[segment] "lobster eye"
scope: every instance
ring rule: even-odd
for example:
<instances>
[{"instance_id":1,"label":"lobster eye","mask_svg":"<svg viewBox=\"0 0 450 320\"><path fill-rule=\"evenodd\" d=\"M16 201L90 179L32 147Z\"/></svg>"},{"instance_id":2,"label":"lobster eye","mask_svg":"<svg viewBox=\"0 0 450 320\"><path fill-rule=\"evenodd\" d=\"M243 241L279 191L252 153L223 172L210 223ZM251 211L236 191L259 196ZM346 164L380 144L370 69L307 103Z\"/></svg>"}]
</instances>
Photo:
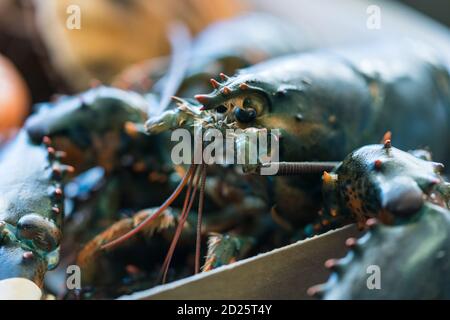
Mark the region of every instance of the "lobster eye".
<instances>
[{"instance_id":1,"label":"lobster eye","mask_svg":"<svg viewBox=\"0 0 450 320\"><path fill-rule=\"evenodd\" d=\"M236 120L243 123L247 123L251 122L256 119L256 116L257 114L255 110L256 109L250 108L245 109L241 108L235 108L234 113Z\"/></svg>"},{"instance_id":2,"label":"lobster eye","mask_svg":"<svg viewBox=\"0 0 450 320\"><path fill-rule=\"evenodd\" d=\"M252 106L252 102L251 98L247 97L243 100L243 106L244 108L248 108Z\"/></svg>"},{"instance_id":3,"label":"lobster eye","mask_svg":"<svg viewBox=\"0 0 450 320\"><path fill-rule=\"evenodd\" d=\"M228 109L225 105L220 105L216 108L216 112L219 113L225 113L229 110Z\"/></svg>"},{"instance_id":4,"label":"lobster eye","mask_svg":"<svg viewBox=\"0 0 450 320\"><path fill-rule=\"evenodd\" d=\"M17 226L17 237L22 240L30 241L32 245L39 249L50 252L56 249L59 245L61 237L61 233L58 227L51 221L44 218L39 215L35 214L29 214L24 216L18 221Z\"/></svg>"}]
</instances>

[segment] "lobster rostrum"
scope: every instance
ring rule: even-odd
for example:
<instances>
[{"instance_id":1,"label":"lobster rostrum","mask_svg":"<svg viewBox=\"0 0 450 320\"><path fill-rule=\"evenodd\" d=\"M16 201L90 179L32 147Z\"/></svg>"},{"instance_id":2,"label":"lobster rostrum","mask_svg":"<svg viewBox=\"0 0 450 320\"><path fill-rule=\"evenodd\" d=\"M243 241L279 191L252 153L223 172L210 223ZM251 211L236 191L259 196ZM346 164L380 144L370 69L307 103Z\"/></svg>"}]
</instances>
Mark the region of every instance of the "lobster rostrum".
<instances>
[{"instance_id":1,"label":"lobster rostrum","mask_svg":"<svg viewBox=\"0 0 450 320\"><path fill-rule=\"evenodd\" d=\"M324 265L332 271L332 275L326 284L315 286L310 289L310 294L327 299L448 299L450 295L448 252L450 245L450 213L449 209L450 185L441 175L442 165L431 161L418 158L412 154L392 147L389 140L383 144L365 146L351 153L333 172L324 174L324 214L329 220L348 215L367 228L366 234L360 239L349 238L346 242L351 251L342 260L330 259ZM376 290L370 290L367 279L375 266L382 274Z\"/></svg>"},{"instance_id":2,"label":"lobster rostrum","mask_svg":"<svg viewBox=\"0 0 450 320\"><path fill-rule=\"evenodd\" d=\"M42 286L45 272L56 267L58 263L64 215L64 185L68 178L72 177L76 167L80 172L101 162L106 151L118 152L120 143L113 140L116 131L125 132L126 121L143 122L145 113L141 112L145 100L138 100L135 95L116 89L98 87L76 97L64 97L53 106L46 105L40 108L39 112L29 118L24 128L2 151L0 161L0 172L2 172L0 210L1 241L0 246L0 278L22 277L27 278ZM74 166L61 163L64 158L64 163L70 163ZM112 158L118 158L116 154Z\"/></svg>"}]
</instances>

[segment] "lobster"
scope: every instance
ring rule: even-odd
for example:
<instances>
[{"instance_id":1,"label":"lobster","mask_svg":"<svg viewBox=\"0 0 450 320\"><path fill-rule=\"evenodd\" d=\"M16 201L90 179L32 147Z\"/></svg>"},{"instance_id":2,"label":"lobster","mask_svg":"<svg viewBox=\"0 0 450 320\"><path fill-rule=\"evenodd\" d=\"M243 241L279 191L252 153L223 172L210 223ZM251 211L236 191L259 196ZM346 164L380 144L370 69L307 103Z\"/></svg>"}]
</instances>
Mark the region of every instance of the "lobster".
<instances>
[{"instance_id":1,"label":"lobster","mask_svg":"<svg viewBox=\"0 0 450 320\"><path fill-rule=\"evenodd\" d=\"M351 249L347 256L340 260L332 259L326 261L325 266L333 272L327 283L310 288L308 294L326 299L448 299L450 295L448 251L450 247L450 183L446 182L441 173L443 166L427 159L421 159L412 154L392 147L389 141L382 145L373 145L365 146L351 153L330 174L326 173L323 180L324 204L323 216L327 219L338 219L347 216L366 226L368 230L360 240L349 238L345 244ZM382 274L377 290L368 287L368 269L375 265Z\"/></svg>"},{"instance_id":2,"label":"lobster","mask_svg":"<svg viewBox=\"0 0 450 320\"><path fill-rule=\"evenodd\" d=\"M315 51L273 59L239 71L235 76L229 77L222 74L222 82L211 81L214 89L212 93L195 95L196 102L189 99L180 100L178 109L168 111L147 121L146 127L151 134L181 127L189 129L195 124L221 129L238 128L246 130L269 130L278 129L281 133L279 148L281 161L339 161L353 149L377 140L390 130L401 148L408 149L425 146L431 150L434 159L445 163L448 159L448 143L450 108L450 71L438 54L425 44L409 41L397 45L377 44L354 48ZM299 180L291 177L275 177L272 192L278 214L284 220L294 225L304 225L312 220L320 208L321 192L317 173ZM249 166L248 171L253 171L258 168ZM428 127L434 127L432 134Z\"/></svg>"},{"instance_id":3,"label":"lobster","mask_svg":"<svg viewBox=\"0 0 450 320\"><path fill-rule=\"evenodd\" d=\"M158 134L167 130L182 127L190 128L194 123L224 129L232 128L264 130L271 129L281 129L281 158L285 161L313 161L342 159L351 149L364 144L392 128L401 148L411 148L417 146L429 146L436 158L441 161L446 161L446 150L436 144L436 137L432 137L422 129L431 124L438 129L435 134L443 140L448 131L449 101L449 70L429 48L421 44L409 42L397 47L380 47L376 50L362 49L358 52L353 50L342 50L315 52L276 59L242 70L234 78L221 74L222 84L212 78L211 83L215 90L210 95L195 95L197 102L187 99L178 99L179 108L164 113L147 121L146 128L150 134ZM305 226L316 218L323 199L316 174L305 178L277 177L269 183L276 208L272 210L272 218L289 229ZM190 168L171 197L161 208L138 223L132 224L129 230L115 238L108 237L109 243L99 243L103 249L109 249L142 231L163 214L165 209L174 201L184 187L188 186L180 219L175 236L163 265L165 278L175 246L187 220L196 189L200 188L199 212L203 206L204 183L206 171L203 165ZM210 262L220 261L218 265L235 260L222 259L217 253L224 250L217 250L215 254L208 255L204 270L208 270L215 265ZM201 233L201 211L197 223L197 234ZM211 252L218 246L213 238L210 242ZM405 97L406 90L413 92L416 97ZM414 122L416 126L405 126L404 122ZM196 271L200 262L196 259ZM197 235L197 258L199 240ZM202 174L194 174L198 169Z\"/></svg>"},{"instance_id":4,"label":"lobster","mask_svg":"<svg viewBox=\"0 0 450 320\"><path fill-rule=\"evenodd\" d=\"M15 139L6 146L2 153L0 169L4 178L1 184L2 196L0 221L0 267L0 279L16 277L23 277L31 280L42 287L43 278L46 271L55 267L58 262L58 251L61 238L61 228L63 212L61 181L61 176L66 172L71 171L72 167L63 166L60 162L60 154L51 147L47 138L41 145L32 145L26 132L21 131ZM25 200L17 204L17 196Z\"/></svg>"},{"instance_id":5,"label":"lobster","mask_svg":"<svg viewBox=\"0 0 450 320\"><path fill-rule=\"evenodd\" d=\"M56 109L48 104L42 106L37 114L29 118L25 126L15 138L1 151L0 170L3 178L1 183L2 195L1 215L0 278L21 277L28 278L42 288L45 272L56 267L59 261L59 253L62 237L62 229L64 213L64 184L72 177L75 170L84 171L100 162L112 170L120 150L120 143L111 139L120 136L120 132L124 132L124 125L127 120L132 121L145 120L143 110L147 103L137 95L116 89L100 87L86 92L78 96L61 98Z\"/></svg>"},{"instance_id":6,"label":"lobster","mask_svg":"<svg viewBox=\"0 0 450 320\"><path fill-rule=\"evenodd\" d=\"M148 102L135 94L109 88L99 88L76 97L61 99L55 108L42 107L39 113L29 119L23 133L28 138L22 143L27 152L50 137L53 148L67 151L67 162L81 172L99 164L109 173L115 173L129 153L146 158L152 151L144 149L159 138L153 134L179 127L191 128L191 124L211 125L221 129L234 128L262 130L281 129L281 158L285 161L341 160L347 152L380 136L389 128L393 131L400 146L406 148L429 145L436 159L446 162L447 151L435 141L444 141L448 133L449 99L449 71L427 47L417 44L407 44L388 49L349 51L340 50L314 52L272 60L238 72L234 78L221 74L222 83L212 78L213 94L195 96L198 102L188 99L177 100L181 107L146 121L146 129L152 134L150 138L142 136ZM315 219L322 202L320 183L316 174L298 180L292 177L258 178L254 180L259 187L251 191L256 197L247 198L235 191L250 184L230 167L222 175L232 180L228 186L232 192L227 196L235 201L235 208L211 191L210 196L216 203L222 201L222 211L214 207L208 209L208 181L205 172L218 169L201 164L182 171L184 175L175 191L160 208L143 211L119 221L89 242L78 258L80 264L86 266L87 282L96 282L104 267L94 262L99 259L107 265L118 259L111 247L119 244L128 249L123 242L140 233L146 237L159 233L163 238L174 237L163 265L165 278L177 242L183 231L196 228L196 232L186 234L196 246L195 271L200 270L199 243L205 230L214 231L214 224L229 224L216 230L220 232L233 230L236 225L245 230L244 236L232 234L214 234L210 239L204 271L234 261L248 251L248 236L267 237L267 232L274 229L273 219L290 230L304 225ZM190 212L197 192L199 196L198 219L191 220ZM203 209L221 214L202 217ZM431 124L435 129L435 135L431 136L426 128ZM266 213L273 202L277 205L271 215ZM18 241L19 245L29 249L28 241ZM171 204L181 209L177 215L170 208ZM177 205L177 197L183 194L186 199ZM252 213L243 216L237 208ZM129 275L138 273L130 266ZM34 179L27 177L28 185ZM415 123L411 127L404 123Z\"/></svg>"},{"instance_id":7,"label":"lobster","mask_svg":"<svg viewBox=\"0 0 450 320\"><path fill-rule=\"evenodd\" d=\"M28 138L11 142L23 147L25 156L33 147L40 148L43 140L51 141L51 148L65 155L64 161L79 174L75 179L73 175L60 182L62 191L67 182L70 186L66 201L72 197L74 183L95 188L90 170L100 167L105 171L100 175L108 177L105 185L96 200L89 195L88 209L70 206L66 218L65 235L61 245L60 238L62 221L58 221L58 245L65 253L78 250L75 243L88 242L78 255L78 264L82 267L83 287L93 286L105 290L113 282L124 278L123 271L131 268L117 263L117 256L130 249L110 252L99 251L101 245L112 237L129 230L141 221L151 215L152 209L138 210L154 205L167 195L173 181L174 167L163 165L168 151L161 147L160 137L149 137L142 134L139 126L145 122L149 101L134 93L100 86L73 97L60 97L55 102L38 105L39 110L28 119L21 135ZM191 88L203 82L205 70L216 64L227 66L227 70L234 72L235 68L248 65L265 58L298 50L293 31L275 18L261 14L252 14L208 28L196 41L193 54L194 67L190 68L181 87ZM208 178L206 191L212 200L206 199L206 210L212 205L213 210L228 205L226 210L218 210L218 214L206 219L207 231L225 231L243 219L242 226L254 224L247 221L254 213L262 210L261 200L251 197L245 198L236 191L236 178L227 174L231 184L227 187L229 194L224 197L218 194L219 188L228 184L213 178ZM210 240L211 246L209 262L205 269L216 267L239 257L249 241L246 237L213 235ZM173 227L178 219L174 213L176 209L167 209L157 224L147 228L145 236L152 235L151 246L165 248L164 242L173 235ZM253 39L254 29L245 26L263 22L265 27L270 20L271 30L263 38L254 40L251 44L221 31L224 26L237 28ZM211 39L229 37L226 47L209 47L205 58L205 46ZM135 217L117 221L121 206L127 207L138 212ZM44 270L39 269L39 276L34 279L41 288ZM229 257L216 257L216 252L236 252ZM111 277L97 277L104 274L102 265L108 267ZM218 216L229 218L233 223L222 223ZM105 225L113 225L94 238L95 233L103 230ZM134 87L117 80L118 86ZM120 288L115 292L107 291L106 296L116 295ZM130 261L130 254L118 260ZM6 157L11 157L9 147L5 152ZM29 185L33 180L32 176L27 176ZM54 257L51 269L58 263ZM242 217L238 217L241 212L248 212ZM190 225L195 226L196 221L189 221ZM155 233L162 237L159 243ZM140 242L136 247L146 248ZM88 220L79 224L80 219ZM152 88L152 94L158 90ZM128 284L125 290L133 286ZM150 201L147 194L152 194Z\"/></svg>"}]
</instances>

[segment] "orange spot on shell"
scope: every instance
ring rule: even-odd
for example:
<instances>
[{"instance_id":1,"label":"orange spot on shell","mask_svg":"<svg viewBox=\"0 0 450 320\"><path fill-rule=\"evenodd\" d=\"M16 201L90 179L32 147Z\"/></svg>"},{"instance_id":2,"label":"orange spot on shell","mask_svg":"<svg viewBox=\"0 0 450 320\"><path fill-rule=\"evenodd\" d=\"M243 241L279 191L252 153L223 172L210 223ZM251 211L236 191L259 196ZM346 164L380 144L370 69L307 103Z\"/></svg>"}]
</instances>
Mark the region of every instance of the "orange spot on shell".
<instances>
[{"instance_id":1,"label":"orange spot on shell","mask_svg":"<svg viewBox=\"0 0 450 320\"><path fill-rule=\"evenodd\" d=\"M229 77L223 73L220 73L219 75L222 80L224 81L229 79Z\"/></svg>"},{"instance_id":2,"label":"orange spot on shell","mask_svg":"<svg viewBox=\"0 0 450 320\"><path fill-rule=\"evenodd\" d=\"M378 160L375 160L374 165L376 169L380 169L382 165L382 161L380 159L376 159Z\"/></svg>"},{"instance_id":3,"label":"orange spot on shell","mask_svg":"<svg viewBox=\"0 0 450 320\"><path fill-rule=\"evenodd\" d=\"M224 87L222 90L222 93L226 95L230 94L231 92L231 91L228 87Z\"/></svg>"},{"instance_id":4,"label":"orange spot on shell","mask_svg":"<svg viewBox=\"0 0 450 320\"><path fill-rule=\"evenodd\" d=\"M34 257L34 253L31 251L27 251L23 253L23 258L26 259L30 259Z\"/></svg>"},{"instance_id":5,"label":"orange spot on shell","mask_svg":"<svg viewBox=\"0 0 450 320\"><path fill-rule=\"evenodd\" d=\"M239 86L239 87L241 90L245 90L249 89L249 88L248 84L244 83L241 83Z\"/></svg>"},{"instance_id":6,"label":"orange spot on shell","mask_svg":"<svg viewBox=\"0 0 450 320\"><path fill-rule=\"evenodd\" d=\"M147 167L144 161L139 161L135 163L134 163L133 167L133 171L138 172L142 172L146 171Z\"/></svg>"},{"instance_id":7,"label":"orange spot on shell","mask_svg":"<svg viewBox=\"0 0 450 320\"><path fill-rule=\"evenodd\" d=\"M137 137L139 132L135 124L131 122L125 122L124 127L125 132L130 136L134 138L136 138Z\"/></svg>"},{"instance_id":8,"label":"orange spot on shell","mask_svg":"<svg viewBox=\"0 0 450 320\"><path fill-rule=\"evenodd\" d=\"M326 264L324 264L327 269L331 269L335 267L337 265L338 261L335 259L329 259L324 263Z\"/></svg>"},{"instance_id":9,"label":"orange spot on shell","mask_svg":"<svg viewBox=\"0 0 450 320\"><path fill-rule=\"evenodd\" d=\"M357 240L354 238L349 238L345 241L345 245L349 248L353 248L357 243Z\"/></svg>"}]
</instances>

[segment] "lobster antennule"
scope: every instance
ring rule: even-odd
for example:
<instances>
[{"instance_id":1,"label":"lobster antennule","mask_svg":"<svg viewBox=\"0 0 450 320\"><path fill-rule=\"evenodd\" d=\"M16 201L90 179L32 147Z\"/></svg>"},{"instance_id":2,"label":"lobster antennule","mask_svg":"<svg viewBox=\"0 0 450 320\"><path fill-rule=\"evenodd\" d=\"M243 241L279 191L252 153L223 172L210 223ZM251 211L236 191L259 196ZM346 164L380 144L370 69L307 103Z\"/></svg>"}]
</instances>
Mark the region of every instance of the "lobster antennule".
<instances>
[{"instance_id":1,"label":"lobster antennule","mask_svg":"<svg viewBox=\"0 0 450 320\"><path fill-rule=\"evenodd\" d=\"M199 195L198 213L197 226L196 243L195 266L195 274L199 273L200 269L201 234L202 220L203 211L204 203L205 188L206 180L206 166L207 165L203 164L201 170L200 192Z\"/></svg>"},{"instance_id":2,"label":"lobster antennule","mask_svg":"<svg viewBox=\"0 0 450 320\"><path fill-rule=\"evenodd\" d=\"M198 188L199 190L199 202L198 209L197 230L196 241L195 264L195 274L199 273L200 269L200 260L201 238L201 230L205 188L206 176L206 165L202 163L199 173L195 179L197 168L196 164L188 183L188 188L184 202L179 224L176 231L165 259L162 268L162 283L166 282L167 275L170 263L174 253L175 248L180 236L196 195ZM193 193L190 192L193 187Z\"/></svg>"},{"instance_id":3,"label":"lobster antennule","mask_svg":"<svg viewBox=\"0 0 450 320\"><path fill-rule=\"evenodd\" d=\"M167 275L172 258L174 254L175 249L191 208L197 191L198 182L199 176L195 178L197 171L197 165L192 165L193 167L192 172L189 178L187 191L185 197L183 207L180 216L179 222L174 235L167 254L164 261L161 269L162 277L162 283L166 282ZM193 189L192 196L191 193L192 188Z\"/></svg>"},{"instance_id":4,"label":"lobster antennule","mask_svg":"<svg viewBox=\"0 0 450 320\"><path fill-rule=\"evenodd\" d=\"M194 166L192 164L188 171L185 175L182 180L172 194L160 207L154 214L148 217L137 226L135 228L114 240L101 246L101 249L107 249L112 247L123 242L139 232L141 230L147 225L159 217L163 211L169 207L172 203L179 195L188 181L194 170Z\"/></svg>"}]
</instances>

